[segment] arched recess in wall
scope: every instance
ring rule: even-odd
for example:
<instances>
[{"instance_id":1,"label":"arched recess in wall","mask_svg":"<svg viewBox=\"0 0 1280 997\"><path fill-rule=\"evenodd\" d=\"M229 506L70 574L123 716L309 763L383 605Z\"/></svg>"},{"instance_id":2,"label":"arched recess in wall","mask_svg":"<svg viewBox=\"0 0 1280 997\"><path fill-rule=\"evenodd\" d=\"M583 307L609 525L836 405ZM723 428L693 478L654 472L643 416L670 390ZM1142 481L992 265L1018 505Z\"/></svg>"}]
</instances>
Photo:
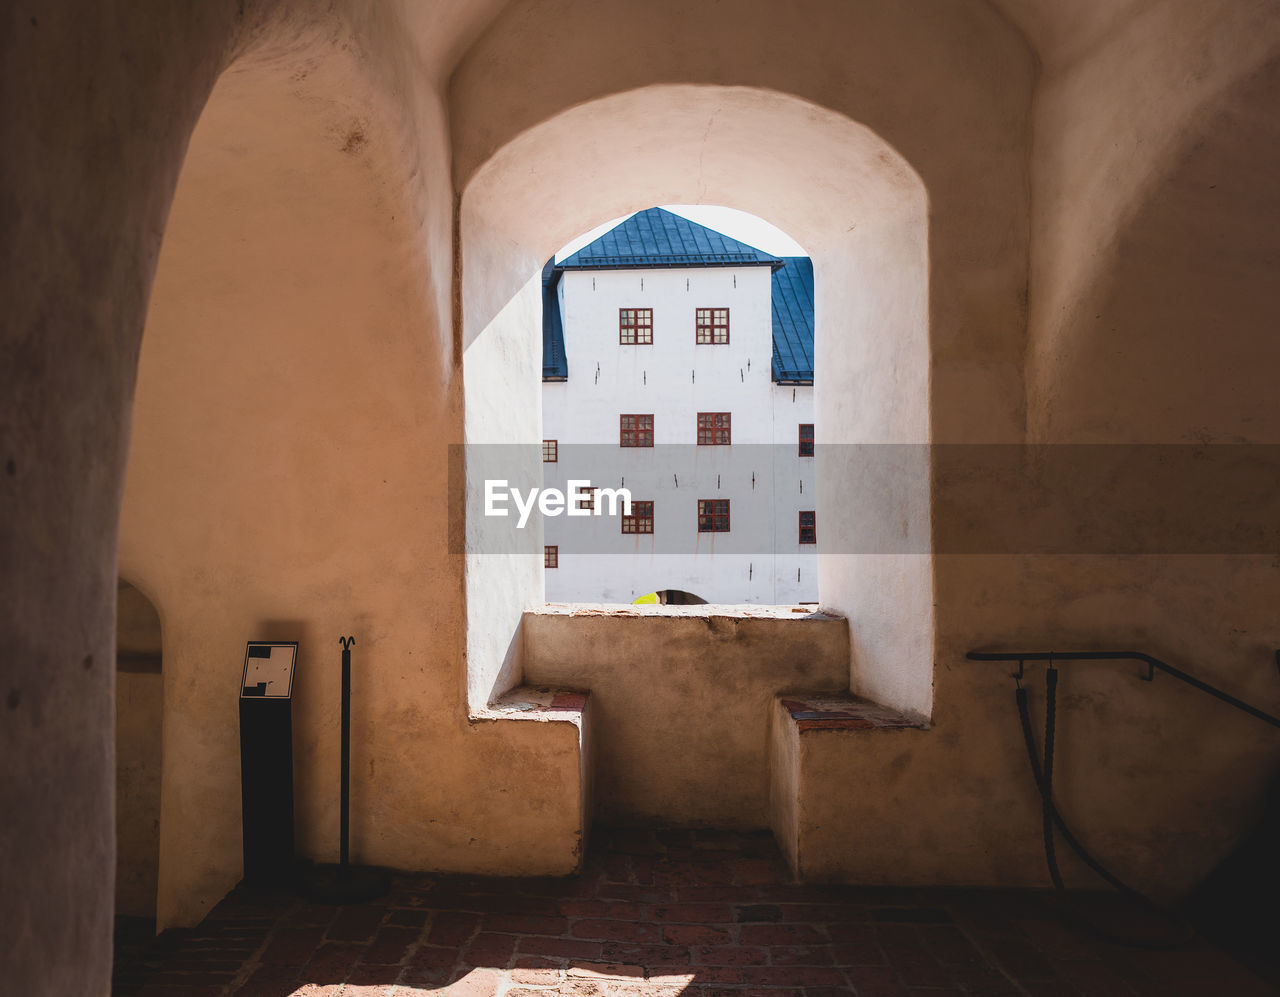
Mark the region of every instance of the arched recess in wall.
<instances>
[{"instance_id":1,"label":"arched recess in wall","mask_svg":"<svg viewBox=\"0 0 1280 997\"><path fill-rule=\"evenodd\" d=\"M160 839L163 701L162 628L158 610L143 592L122 578L117 591L116 662L116 915L153 919L156 912Z\"/></svg>"},{"instance_id":2,"label":"arched recess in wall","mask_svg":"<svg viewBox=\"0 0 1280 997\"><path fill-rule=\"evenodd\" d=\"M401 657L436 645L442 658L461 652L461 594L448 584L445 444L454 426L450 339L449 196L441 111L435 108L437 162L422 163L400 118L414 109L393 99L370 78L382 68L328 35L254 51L228 68L217 82L192 136L166 227L143 336L121 523L120 570L152 593L166 620L165 723L158 918L160 927L195 924L240 878L242 861L237 691L246 640L297 640L301 644L293 692L295 819L298 853L324 862L337 859L337 636L356 633L363 682L353 708L352 761L356 770L387 748L374 716L393 709L419 724L415 709L458 710L455 690L420 670L400 676ZM373 849L396 828L374 822L362 798L368 782L353 785L353 846ZM383 667L396 669L395 681L377 679Z\"/></svg>"},{"instance_id":3,"label":"arched recess in wall","mask_svg":"<svg viewBox=\"0 0 1280 997\"><path fill-rule=\"evenodd\" d=\"M652 594L660 605L707 605L707 600L694 593L677 589L664 589Z\"/></svg>"},{"instance_id":4,"label":"arched recess in wall","mask_svg":"<svg viewBox=\"0 0 1280 997\"><path fill-rule=\"evenodd\" d=\"M565 111L518 135L475 172L461 199L462 330L467 443L536 443L540 401L540 265L567 240L601 222L655 204L709 202L762 216L806 245L814 259L818 322L815 399L819 430L820 600L853 620L852 689L920 714L931 710L933 627L928 458L929 422L929 201L923 181L907 161L875 132L840 114L776 91L744 87L657 85L600 98ZM526 537L529 548L495 555L479 516L467 521L469 551L467 566L468 695L472 709L519 681L519 615L543 600L539 536Z\"/></svg>"}]
</instances>

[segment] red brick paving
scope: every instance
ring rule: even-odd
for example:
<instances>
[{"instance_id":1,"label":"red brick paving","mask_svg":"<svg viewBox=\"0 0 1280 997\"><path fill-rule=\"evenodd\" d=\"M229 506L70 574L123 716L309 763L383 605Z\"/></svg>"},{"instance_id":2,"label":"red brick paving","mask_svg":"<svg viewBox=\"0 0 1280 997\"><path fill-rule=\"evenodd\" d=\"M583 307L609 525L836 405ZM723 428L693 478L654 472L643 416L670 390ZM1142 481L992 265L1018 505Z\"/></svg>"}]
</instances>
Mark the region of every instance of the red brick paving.
<instances>
[{"instance_id":1,"label":"red brick paving","mask_svg":"<svg viewBox=\"0 0 1280 997\"><path fill-rule=\"evenodd\" d=\"M234 892L196 929L144 940L118 926L115 994L124 997L404 997L431 992L453 997L676 997L768 997L854 994L863 997L1031 996L1038 997L1261 995L1276 991L1206 942L1176 952L1155 952L1110 945L1057 918L1041 893L962 890L917 890L810 885L791 883L768 834L627 829L598 831L583 875L568 879L497 879L403 874L385 900L342 908L309 903L289 896Z\"/></svg>"}]
</instances>

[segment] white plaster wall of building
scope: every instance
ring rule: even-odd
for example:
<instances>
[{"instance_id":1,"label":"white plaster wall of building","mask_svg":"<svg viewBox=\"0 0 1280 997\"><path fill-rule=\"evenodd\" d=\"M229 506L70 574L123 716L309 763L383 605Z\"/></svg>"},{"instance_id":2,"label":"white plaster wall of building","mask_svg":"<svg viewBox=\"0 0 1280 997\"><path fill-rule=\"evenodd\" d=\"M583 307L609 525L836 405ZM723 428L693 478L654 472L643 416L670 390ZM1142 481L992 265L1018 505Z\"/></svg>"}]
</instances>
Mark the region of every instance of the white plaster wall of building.
<instances>
[{"instance_id":1,"label":"white plaster wall of building","mask_svg":"<svg viewBox=\"0 0 1280 997\"><path fill-rule=\"evenodd\" d=\"M798 520L805 470L812 471L813 458L800 458L796 442L801 422L812 425L812 386L780 389L771 380L772 326L771 265L742 267L690 267L667 269L568 270L560 279L568 379L543 382L543 437L557 442L557 462L544 464L544 482L564 490L570 478L612 488L626 487L634 500L654 503L652 533L624 534L619 516L560 516L544 522L544 542L557 548L557 567L546 570L546 598L552 602L630 603L648 593L675 588L714 603L788 603L817 601L816 556L799 543ZM694 339L698 308L728 308L729 333L725 344L698 344ZM651 343L619 343L619 308L652 309ZM698 445L699 413L730 413L729 446ZM621 415L652 415L652 446L620 447ZM729 500L729 532L699 532L699 501ZM811 472L808 507L817 501Z\"/></svg>"}]
</instances>

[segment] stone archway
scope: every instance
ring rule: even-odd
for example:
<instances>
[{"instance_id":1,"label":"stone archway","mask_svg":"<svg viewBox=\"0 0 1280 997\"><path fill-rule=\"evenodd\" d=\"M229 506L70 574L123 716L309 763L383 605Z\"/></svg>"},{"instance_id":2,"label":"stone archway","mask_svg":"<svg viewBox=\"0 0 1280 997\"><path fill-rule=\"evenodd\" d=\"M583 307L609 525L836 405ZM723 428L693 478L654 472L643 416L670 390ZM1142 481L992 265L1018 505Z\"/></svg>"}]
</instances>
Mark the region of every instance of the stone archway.
<instances>
[{"instance_id":1,"label":"stone archway","mask_svg":"<svg viewBox=\"0 0 1280 997\"><path fill-rule=\"evenodd\" d=\"M534 328L541 261L569 238L599 222L656 203L716 203L752 212L790 233L812 252L818 289L815 399L820 448L832 459L819 464L819 509L826 536L857 538L858 547L820 549L819 587L822 604L860 621L890 621L886 627L861 630L854 689L916 713L928 714L932 700L932 587L929 528L928 459L924 446L906 449L907 457L867 488L864 469L848 460L848 446L929 442L930 292L928 199L923 181L900 154L870 129L841 115L787 94L744 87L665 85L628 91L572 108L519 135L477 170L461 197L462 330L468 442L523 442L535 432L525 414L540 410L538 337ZM540 571L519 572L516 554L506 560L474 555L468 560L468 689L473 710L518 679L519 614L542 601ZM891 592L893 607L873 608Z\"/></svg>"}]
</instances>

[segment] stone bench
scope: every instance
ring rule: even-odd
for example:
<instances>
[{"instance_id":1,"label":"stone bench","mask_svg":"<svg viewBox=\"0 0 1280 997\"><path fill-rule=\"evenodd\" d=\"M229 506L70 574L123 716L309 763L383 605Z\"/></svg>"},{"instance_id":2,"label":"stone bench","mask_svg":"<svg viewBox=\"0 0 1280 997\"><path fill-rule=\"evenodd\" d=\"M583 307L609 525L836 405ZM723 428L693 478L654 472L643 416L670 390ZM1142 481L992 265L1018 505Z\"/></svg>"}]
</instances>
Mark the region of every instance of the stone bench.
<instances>
[{"instance_id":1,"label":"stone bench","mask_svg":"<svg viewBox=\"0 0 1280 997\"><path fill-rule=\"evenodd\" d=\"M836 787L845 785L849 794L857 794L857 785L831 780L843 760L867 753L851 741L881 732L899 736L915 736L928 729L928 723L887 707L850 695L781 695L774 699L770 733L770 818L775 837L796 878L801 879L821 874L823 850L832 839L852 831L832 816L839 810L831 805L833 797L842 795Z\"/></svg>"},{"instance_id":2,"label":"stone bench","mask_svg":"<svg viewBox=\"0 0 1280 997\"><path fill-rule=\"evenodd\" d=\"M514 688L471 716L471 725L481 737L478 748L489 755L489 764L509 772L512 781L495 810L494 819L522 828L527 840L521 843L538 863L526 866L541 874L569 874L579 869L585 851L592 818L594 773L590 745L591 696L587 692L553 687L524 685ZM501 737L485 737L485 733L500 730Z\"/></svg>"}]
</instances>

